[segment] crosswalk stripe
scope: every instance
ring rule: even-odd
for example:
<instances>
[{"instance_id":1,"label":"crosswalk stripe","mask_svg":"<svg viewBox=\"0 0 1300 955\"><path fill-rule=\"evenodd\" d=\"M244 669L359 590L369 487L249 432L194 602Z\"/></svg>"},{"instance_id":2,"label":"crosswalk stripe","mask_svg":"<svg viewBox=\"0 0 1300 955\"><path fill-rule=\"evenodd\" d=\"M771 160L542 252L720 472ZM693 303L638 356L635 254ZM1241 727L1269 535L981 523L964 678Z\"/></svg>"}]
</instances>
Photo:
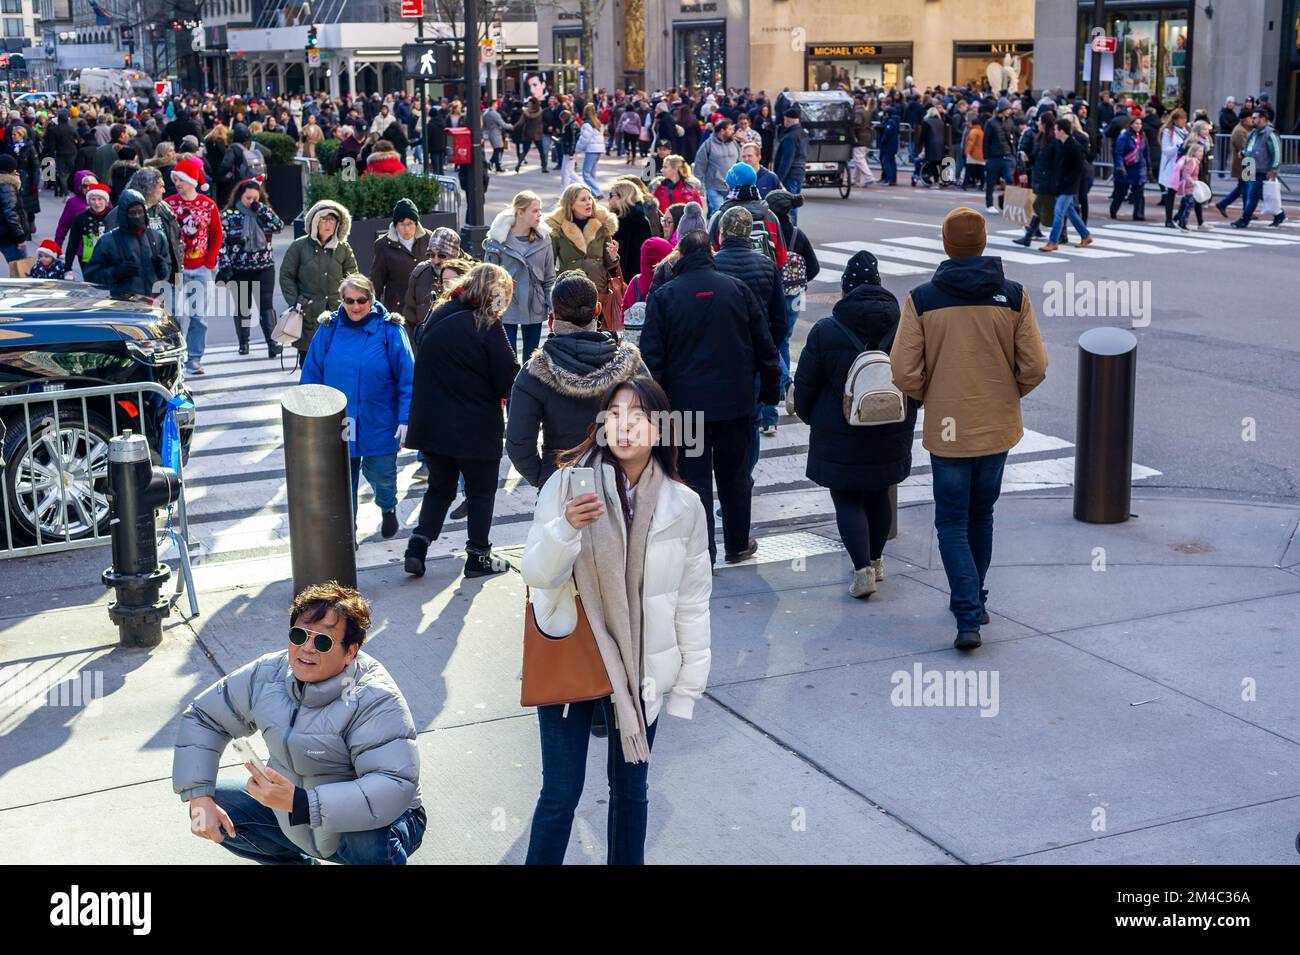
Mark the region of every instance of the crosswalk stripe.
<instances>
[{"instance_id":1,"label":"crosswalk stripe","mask_svg":"<svg viewBox=\"0 0 1300 955\"><path fill-rule=\"evenodd\" d=\"M1142 226L1115 222L1111 227L1126 231L1145 234L1157 240L1163 235L1168 234L1196 240L1224 241L1247 245L1285 246L1300 243L1300 237L1293 237L1282 235L1252 235L1243 230L1238 230L1225 226L1207 232L1191 231L1184 233L1180 230L1176 232L1160 227Z\"/></svg>"},{"instance_id":2,"label":"crosswalk stripe","mask_svg":"<svg viewBox=\"0 0 1300 955\"><path fill-rule=\"evenodd\" d=\"M1184 250L1163 247L1147 243L1134 242L1102 237L1097 227L1089 229L1094 239L1094 245L1104 248L1141 254L1186 254ZM1014 236L1023 236L1023 229L998 230L1001 235Z\"/></svg>"},{"instance_id":3,"label":"crosswalk stripe","mask_svg":"<svg viewBox=\"0 0 1300 955\"><path fill-rule=\"evenodd\" d=\"M1105 227L1097 227L1090 230L1101 235L1128 240L1132 240L1140 236L1149 242L1165 244L1187 249L1208 250L1239 249L1248 248L1247 244L1231 242L1216 238L1197 239L1176 230L1151 230L1141 227L1129 227L1114 225Z\"/></svg>"},{"instance_id":4,"label":"crosswalk stripe","mask_svg":"<svg viewBox=\"0 0 1300 955\"><path fill-rule=\"evenodd\" d=\"M1126 253L1101 249L1087 248L1079 249L1062 243L1059 248L1052 253L1073 257L1098 259L1105 258L1112 258L1131 257ZM997 235L986 235L986 243L1001 247L1015 245L1017 244L1009 237Z\"/></svg>"},{"instance_id":5,"label":"crosswalk stripe","mask_svg":"<svg viewBox=\"0 0 1300 955\"><path fill-rule=\"evenodd\" d=\"M899 263L888 263L878 258L879 271L883 274L903 275L912 274L929 274L931 270ZM852 257L843 253L817 247L816 252L819 263L825 261L835 265L846 265Z\"/></svg>"},{"instance_id":6,"label":"crosswalk stripe","mask_svg":"<svg viewBox=\"0 0 1300 955\"><path fill-rule=\"evenodd\" d=\"M1026 253L1007 252L999 254L1001 258L1007 261L1030 265L1035 265L1051 263L1064 263L1070 260L1066 258L1042 253L1034 254ZM892 244L900 244L923 249L931 249L939 251L945 251L942 240L917 237L902 237L885 240Z\"/></svg>"}]
</instances>

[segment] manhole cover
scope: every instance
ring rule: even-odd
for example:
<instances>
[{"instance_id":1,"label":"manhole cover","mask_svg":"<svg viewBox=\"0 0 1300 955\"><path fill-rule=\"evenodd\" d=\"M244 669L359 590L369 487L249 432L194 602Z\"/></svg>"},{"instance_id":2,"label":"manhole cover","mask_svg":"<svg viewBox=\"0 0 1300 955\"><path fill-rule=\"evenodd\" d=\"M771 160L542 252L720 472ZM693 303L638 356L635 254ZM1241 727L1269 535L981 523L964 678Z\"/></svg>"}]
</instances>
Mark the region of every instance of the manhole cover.
<instances>
[{"instance_id":1,"label":"manhole cover","mask_svg":"<svg viewBox=\"0 0 1300 955\"><path fill-rule=\"evenodd\" d=\"M1189 555L1196 555L1210 553L1214 551L1213 547L1206 543L1198 541L1177 543L1169 545L1170 549L1177 553Z\"/></svg>"}]
</instances>

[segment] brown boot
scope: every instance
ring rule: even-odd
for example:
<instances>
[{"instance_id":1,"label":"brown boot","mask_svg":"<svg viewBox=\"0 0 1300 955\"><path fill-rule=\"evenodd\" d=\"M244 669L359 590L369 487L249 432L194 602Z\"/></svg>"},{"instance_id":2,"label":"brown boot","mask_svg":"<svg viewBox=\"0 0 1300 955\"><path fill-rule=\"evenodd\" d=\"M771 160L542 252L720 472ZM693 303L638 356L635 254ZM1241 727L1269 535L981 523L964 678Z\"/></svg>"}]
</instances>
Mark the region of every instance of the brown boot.
<instances>
[{"instance_id":1,"label":"brown boot","mask_svg":"<svg viewBox=\"0 0 1300 955\"><path fill-rule=\"evenodd\" d=\"M1040 246L1040 251L1047 253L1053 252L1059 249L1059 244L1050 241L1041 247Z\"/></svg>"},{"instance_id":2,"label":"brown boot","mask_svg":"<svg viewBox=\"0 0 1300 955\"><path fill-rule=\"evenodd\" d=\"M1093 242L1091 235L1084 237L1081 241L1076 244L1076 247L1081 249L1091 245Z\"/></svg>"}]
</instances>

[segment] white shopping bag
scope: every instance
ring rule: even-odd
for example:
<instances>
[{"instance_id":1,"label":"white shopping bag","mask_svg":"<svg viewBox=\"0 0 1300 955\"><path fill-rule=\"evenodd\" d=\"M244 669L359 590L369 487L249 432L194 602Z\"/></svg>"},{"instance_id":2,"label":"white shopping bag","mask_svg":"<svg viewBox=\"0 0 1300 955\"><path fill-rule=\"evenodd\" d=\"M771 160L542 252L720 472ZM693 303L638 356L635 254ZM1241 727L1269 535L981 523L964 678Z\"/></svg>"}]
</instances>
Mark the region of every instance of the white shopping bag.
<instances>
[{"instance_id":1,"label":"white shopping bag","mask_svg":"<svg viewBox=\"0 0 1300 955\"><path fill-rule=\"evenodd\" d=\"M1262 204L1262 211L1265 215L1276 216L1282 212L1281 185L1278 180L1267 180L1263 183Z\"/></svg>"}]
</instances>

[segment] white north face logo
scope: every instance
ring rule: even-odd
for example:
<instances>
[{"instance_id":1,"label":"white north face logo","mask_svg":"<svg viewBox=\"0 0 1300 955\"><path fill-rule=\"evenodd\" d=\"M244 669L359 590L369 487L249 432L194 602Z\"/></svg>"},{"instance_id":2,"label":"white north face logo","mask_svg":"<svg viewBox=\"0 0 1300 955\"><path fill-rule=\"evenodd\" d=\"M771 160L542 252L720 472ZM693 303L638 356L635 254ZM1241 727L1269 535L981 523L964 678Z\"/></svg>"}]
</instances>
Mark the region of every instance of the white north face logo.
<instances>
[{"instance_id":1,"label":"white north face logo","mask_svg":"<svg viewBox=\"0 0 1300 955\"><path fill-rule=\"evenodd\" d=\"M993 296L993 301L1005 304L1007 300L1005 296L1001 294Z\"/></svg>"}]
</instances>

